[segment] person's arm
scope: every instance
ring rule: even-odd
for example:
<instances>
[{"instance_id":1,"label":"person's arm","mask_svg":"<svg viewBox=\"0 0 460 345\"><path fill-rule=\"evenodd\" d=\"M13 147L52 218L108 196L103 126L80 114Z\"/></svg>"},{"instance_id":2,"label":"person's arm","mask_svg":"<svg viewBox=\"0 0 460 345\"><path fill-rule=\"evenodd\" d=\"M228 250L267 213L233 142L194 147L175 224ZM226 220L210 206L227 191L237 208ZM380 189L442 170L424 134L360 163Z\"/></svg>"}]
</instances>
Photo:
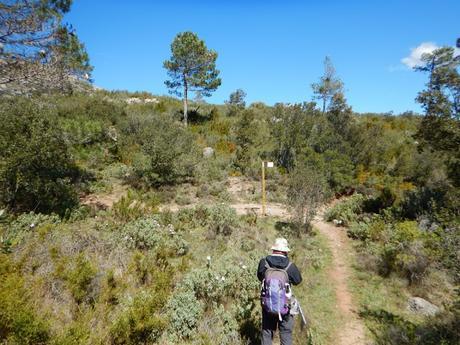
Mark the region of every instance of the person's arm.
<instances>
[{"instance_id":1,"label":"person's arm","mask_svg":"<svg viewBox=\"0 0 460 345\"><path fill-rule=\"evenodd\" d=\"M287 273L288 273L290 284L297 285L301 283L302 281L302 277L300 272L296 265L293 262L288 269Z\"/></svg>"},{"instance_id":2,"label":"person's arm","mask_svg":"<svg viewBox=\"0 0 460 345\"><path fill-rule=\"evenodd\" d=\"M257 271L257 276L259 280L259 281L263 281L263 280L265 276L266 267L265 266L266 261L264 257L263 259L260 260Z\"/></svg>"}]
</instances>

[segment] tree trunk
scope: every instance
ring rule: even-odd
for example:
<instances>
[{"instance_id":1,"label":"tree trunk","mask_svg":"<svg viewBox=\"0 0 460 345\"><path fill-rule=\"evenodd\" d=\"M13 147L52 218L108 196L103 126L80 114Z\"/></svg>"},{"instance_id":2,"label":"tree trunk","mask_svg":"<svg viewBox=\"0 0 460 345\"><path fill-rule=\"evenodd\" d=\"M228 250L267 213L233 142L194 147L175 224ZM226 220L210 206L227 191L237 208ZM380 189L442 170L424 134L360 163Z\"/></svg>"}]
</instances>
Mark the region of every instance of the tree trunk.
<instances>
[{"instance_id":1,"label":"tree trunk","mask_svg":"<svg viewBox=\"0 0 460 345\"><path fill-rule=\"evenodd\" d=\"M188 123L188 87L186 78L184 75L184 96L183 101L184 111L183 116L184 114L184 123L186 127Z\"/></svg>"},{"instance_id":2,"label":"tree trunk","mask_svg":"<svg viewBox=\"0 0 460 345\"><path fill-rule=\"evenodd\" d=\"M323 101L322 114L324 114L326 109L326 97L323 97Z\"/></svg>"}]
</instances>

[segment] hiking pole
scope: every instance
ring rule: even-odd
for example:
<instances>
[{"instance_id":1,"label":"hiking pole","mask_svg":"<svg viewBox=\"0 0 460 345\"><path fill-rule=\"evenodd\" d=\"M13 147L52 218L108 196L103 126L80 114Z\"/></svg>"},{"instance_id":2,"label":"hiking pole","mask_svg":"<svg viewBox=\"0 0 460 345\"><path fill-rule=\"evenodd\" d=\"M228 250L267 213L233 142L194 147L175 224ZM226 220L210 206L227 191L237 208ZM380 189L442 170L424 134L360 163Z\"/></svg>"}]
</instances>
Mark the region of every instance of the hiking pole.
<instances>
[{"instance_id":1,"label":"hiking pole","mask_svg":"<svg viewBox=\"0 0 460 345\"><path fill-rule=\"evenodd\" d=\"M303 327L308 327L307 319L306 318L300 305L300 303L298 304L299 308L299 312L301 316L302 320L301 318L301 329L305 328Z\"/></svg>"},{"instance_id":2,"label":"hiking pole","mask_svg":"<svg viewBox=\"0 0 460 345\"><path fill-rule=\"evenodd\" d=\"M307 319L304 314L299 302L298 299L293 296L293 300L291 308L295 312L292 314L300 314L301 316L301 329L303 329L306 325L308 328L308 324Z\"/></svg>"}]
</instances>

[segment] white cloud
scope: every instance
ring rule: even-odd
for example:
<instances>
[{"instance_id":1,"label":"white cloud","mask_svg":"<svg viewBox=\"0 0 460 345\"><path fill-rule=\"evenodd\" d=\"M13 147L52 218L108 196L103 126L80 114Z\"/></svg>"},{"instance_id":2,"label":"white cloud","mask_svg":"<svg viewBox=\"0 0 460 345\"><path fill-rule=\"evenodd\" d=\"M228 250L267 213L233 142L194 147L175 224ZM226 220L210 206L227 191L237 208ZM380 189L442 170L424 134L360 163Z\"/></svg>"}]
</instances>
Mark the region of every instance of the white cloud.
<instances>
[{"instance_id":1,"label":"white cloud","mask_svg":"<svg viewBox=\"0 0 460 345\"><path fill-rule=\"evenodd\" d=\"M424 42L415 48L411 48L411 54L407 57L401 59L401 62L408 67L411 68L422 65L423 63L421 59L423 54L425 54L430 53L439 48L435 43L431 42Z\"/></svg>"}]
</instances>

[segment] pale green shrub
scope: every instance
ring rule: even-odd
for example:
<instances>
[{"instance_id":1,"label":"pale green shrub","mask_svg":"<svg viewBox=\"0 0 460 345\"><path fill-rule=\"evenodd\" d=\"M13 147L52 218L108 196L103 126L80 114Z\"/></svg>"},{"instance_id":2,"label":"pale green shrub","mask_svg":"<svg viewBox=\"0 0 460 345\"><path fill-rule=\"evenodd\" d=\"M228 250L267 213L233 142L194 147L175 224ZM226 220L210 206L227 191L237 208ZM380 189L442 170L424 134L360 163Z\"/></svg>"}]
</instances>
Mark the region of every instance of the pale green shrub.
<instances>
[{"instance_id":1,"label":"pale green shrub","mask_svg":"<svg viewBox=\"0 0 460 345\"><path fill-rule=\"evenodd\" d=\"M162 225L158 219L158 217L150 216L151 217L140 218L126 224L121 231L122 239L127 246L132 249L152 249L161 246L174 252L175 255L185 255L188 249L188 245L181 235L175 231L174 227L170 224L166 226Z\"/></svg>"},{"instance_id":2,"label":"pale green shrub","mask_svg":"<svg viewBox=\"0 0 460 345\"><path fill-rule=\"evenodd\" d=\"M254 258L244 258L222 257L217 261L212 263L207 267L194 269L187 273L183 279L178 285L173 295L187 296L190 306L190 310L196 309L197 303L204 307L207 316L206 320L198 320L199 324L197 331L200 338L214 344L241 344L240 325L252 318L252 313L258 303L259 282L254 276L254 271L258 260ZM182 314L174 316L176 321L172 333L185 329L191 329L189 319L194 316L185 311L181 311ZM177 301L173 301L179 306L188 307ZM196 327L196 323L192 322L193 326Z\"/></svg>"},{"instance_id":3,"label":"pale green shrub","mask_svg":"<svg viewBox=\"0 0 460 345\"><path fill-rule=\"evenodd\" d=\"M197 298L204 300L208 303L214 302L219 303L224 302L230 299L234 299L235 312L239 315L243 315L252 309L252 304L259 288L259 282L254 277L254 271L257 264L255 259L245 260L247 262L236 262L236 259L222 257L218 262L214 263L208 268L200 268L194 269L187 274L182 281L179 286L182 289L194 292Z\"/></svg>"},{"instance_id":4,"label":"pale green shrub","mask_svg":"<svg viewBox=\"0 0 460 345\"><path fill-rule=\"evenodd\" d=\"M139 249L150 249L154 247L160 243L162 239L162 227L158 221L155 217L148 217L146 218L141 218L131 222L127 223L122 230L123 238L127 246L132 249L136 248Z\"/></svg>"},{"instance_id":5,"label":"pale green shrub","mask_svg":"<svg viewBox=\"0 0 460 345\"><path fill-rule=\"evenodd\" d=\"M60 218L56 215L46 215L38 213L31 212L29 213L24 213L19 216L12 222L8 225L6 225L6 237L12 245L19 243L23 240L27 233L31 232L43 225L48 224L57 224L61 222Z\"/></svg>"},{"instance_id":6,"label":"pale green shrub","mask_svg":"<svg viewBox=\"0 0 460 345\"><path fill-rule=\"evenodd\" d=\"M238 217L234 208L230 207L225 204L218 204L210 207L210 218L208 222L209 229L216 235L222 235L226 236L230 235L233 231L234 227L236 227L238 223Z\"/></svg>"},{"instance_id":7,"label":"pale green shrub","mask_svg":"<svg viewBox=\"0 0 460 345\"><path fill-rule=\"evenodd\" d=\"M169 329L171 340L177 342L177 338L191 338L194 334L197 326L202 317L204 309L202 304L191 290L185 290L177 293L172 296L167 305L169 321Z\"/></svg>"},{"instance_id":8,"label":"pale green shrub","mask_svg":"<svg viewBox=\"0 0 460 345\"><path fill-rule=\"evenodd\" d=\"M190 228L203 227L208 228L211 235L222 235L226 236L230 235L237 226L238 226L239 222L238 216L233 208L225 204L220 203L212 206L199 205L194 208L182 209L175 216L175 221L176 227L190 229Z\"/></svg>"},{"instance_id":9,"label":"pale green shrub","mask_svg":"<svg viewBox=\"0 0 460 345\"><path fill-rule=\"evenodd\" d=\"M243 344L240 333L240 326L238 320L236 319L232 310L226 309L222 304L218 305L214 303L212 306L212 314L207 319L202 321L199 330L199 335L201 339L205 339L208 344L219 344L224 345L239 344Z\"/></svg>"}]
</instances>

